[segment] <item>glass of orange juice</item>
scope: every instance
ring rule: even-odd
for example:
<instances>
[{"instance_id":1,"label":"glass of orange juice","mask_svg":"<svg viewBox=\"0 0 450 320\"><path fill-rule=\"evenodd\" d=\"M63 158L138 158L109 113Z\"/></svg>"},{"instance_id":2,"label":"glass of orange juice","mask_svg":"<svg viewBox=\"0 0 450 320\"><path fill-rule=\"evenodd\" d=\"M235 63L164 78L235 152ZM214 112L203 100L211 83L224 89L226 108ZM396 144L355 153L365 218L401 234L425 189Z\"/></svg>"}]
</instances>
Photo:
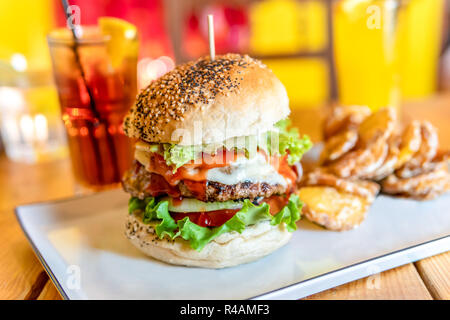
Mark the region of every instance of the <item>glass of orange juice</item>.
<instances>
[{"instance_id":1,"label":"glass of orange juice","mask_svg":"<svg viewBox=\"0 0 450 320\"><path fill-rule=\"evenodd\" d=\"M339 103L346 105L367 105L374 110L388 106L397 107L400 99L400 81L398 63L397 19L400 8L401 0L339 0L334 2L333 7L334 56L335 60L338 95Z\"/></svg>"},{"instance_id":2,"label":"glass of orange juice","mask_svg":"<svg viewBox=\"0 0 450 320\"><path fill-rule=\"evenodd\" d=\"M444 28L443 24L445 13L446 2L450 3L444 0L411 0L402 2L403 6L399 16L399 66L401 78L401 94L403 100L427 97L435 92L438 86L438 79L439 61Z\"/></svg>"}]
</instances>

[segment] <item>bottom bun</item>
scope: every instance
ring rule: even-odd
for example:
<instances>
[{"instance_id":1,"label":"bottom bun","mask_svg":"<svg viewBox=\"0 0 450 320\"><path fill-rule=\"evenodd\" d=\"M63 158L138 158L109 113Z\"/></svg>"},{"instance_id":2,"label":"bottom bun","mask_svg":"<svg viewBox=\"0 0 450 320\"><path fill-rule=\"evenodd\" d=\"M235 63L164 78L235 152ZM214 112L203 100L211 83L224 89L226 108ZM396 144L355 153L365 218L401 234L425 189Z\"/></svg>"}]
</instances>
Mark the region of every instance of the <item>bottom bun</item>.
<instances>
[{"instance_id":1,"label":"bottom bun","mask_svg":"<svg viewBox=\"0 0 450 320\"><path fill-rule=\"evenodd\" d=\"M166 238L160 240L154 231L155 223L143 224L141 217L131 214L128 218L126 225L126 235L131 242L145 254L159 260L172 264L196 267L213 268L221 268L234 266L245 263L251 262L271 253L286 244L292 236L291 232L287 231L284 224L272 227L268 221L260 222L255 225L249 226L241 233L233 231L221 235L209 243L199 252L191 248L188 241L181 238L170 240Z\"/></svg>"}]
</instances>

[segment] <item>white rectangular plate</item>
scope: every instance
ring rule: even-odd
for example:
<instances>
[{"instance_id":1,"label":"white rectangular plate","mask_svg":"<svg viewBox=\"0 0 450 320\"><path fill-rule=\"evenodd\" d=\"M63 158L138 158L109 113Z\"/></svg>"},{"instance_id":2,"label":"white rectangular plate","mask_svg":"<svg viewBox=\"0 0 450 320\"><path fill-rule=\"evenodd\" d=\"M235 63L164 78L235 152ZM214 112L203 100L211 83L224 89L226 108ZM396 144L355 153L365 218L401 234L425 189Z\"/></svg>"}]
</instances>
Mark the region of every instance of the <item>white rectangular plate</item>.
<instances>
[{"instance_id":1,"label":"white rectangular plate","mask_svg":"<svg viewBox=\"0 0 450 320\"><path fill-rule=\"evenodd\" d=\"M301 221L290 243L272 254L258 261L236 267L219 270L181 267L165 264L146 257L130 244L124 235L124 222L127 211L128 195L119 189L87 196L54 202L16 207L16 214L21 226L42 264L64 298L69 299L255 299L291 299L304 297L335 286L449 250L450 246L450 194L442 196L435 200L424 202L380 196L372 206L365 222L357 229L345 232L334 232L325 230L305 220Z\"/></svg>"}]
</instances>

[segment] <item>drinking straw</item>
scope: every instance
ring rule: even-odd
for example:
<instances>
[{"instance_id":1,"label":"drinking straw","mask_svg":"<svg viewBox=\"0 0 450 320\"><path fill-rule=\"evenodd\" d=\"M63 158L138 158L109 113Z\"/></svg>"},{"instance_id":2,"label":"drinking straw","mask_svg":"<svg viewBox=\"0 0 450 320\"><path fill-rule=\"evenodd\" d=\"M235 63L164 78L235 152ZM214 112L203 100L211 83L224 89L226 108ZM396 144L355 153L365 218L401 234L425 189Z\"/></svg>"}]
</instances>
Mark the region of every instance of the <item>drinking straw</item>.
<instances>
[{"instance_id":1,"label":"drinking straw","mask_svg":"<svg viewBox=\"0 0 450 320\"><path fill-rule=\"evenodd\" d=\"M103 123L105 127L105 135L110 153L111 157L111 163L113 167L114 176L114 180L116 183L119 179L119 175L116 154L113 140L108 131L108 124L103 122L99 112L98 112L92 92L88 84L82 65L78 51L79 39L74 27L68 29L71 30L74 42L73 47L74 54L77 67L79 69L82 80L88 94L89 98L90 107L95 119L94 126L97 127ZM97 139L93 136L92 141L93 145L96 159L97 171L100 176L100 181L103 181L103 172L100 161L101 157L100 150ZM69 9L68 11L70 5L68 0L62 0L62 3L66 18L70 20Z\"/></svg>"}]
</instances>

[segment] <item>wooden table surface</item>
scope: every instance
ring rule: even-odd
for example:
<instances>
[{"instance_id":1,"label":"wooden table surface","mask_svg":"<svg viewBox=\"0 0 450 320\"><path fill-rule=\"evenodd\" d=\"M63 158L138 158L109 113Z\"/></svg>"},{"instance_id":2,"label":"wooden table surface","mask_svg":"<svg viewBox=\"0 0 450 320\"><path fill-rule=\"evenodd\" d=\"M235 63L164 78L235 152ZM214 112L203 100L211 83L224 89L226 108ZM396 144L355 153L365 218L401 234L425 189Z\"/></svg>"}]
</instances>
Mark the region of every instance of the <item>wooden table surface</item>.
<instances>
[{"instance_id":1,"label":"wooden table surface","mask_svg":"<svg viewBox=\"0 0 450 320\"><path fill-rule=\"evenodd\" d=\"M13 208L18 205L32 202L52 200L72 196L74 192L74 181L68 159L49 163L30 165L14 163L0 156L0 299L61 299L61 297L43 269L22 232L14 215ZM416 262L412 263L365 278L307 297L307 299L450 299L450 251ZM405 104L402 108L403 119L429 119L439 130L441 146L450 150L450 93L421 101ZM302 133L308 133L314 141L320 141L320 129L321 113L316 110L293 110L292 118L295 125L299 127Z\"/></svg>"}]
</instances>

